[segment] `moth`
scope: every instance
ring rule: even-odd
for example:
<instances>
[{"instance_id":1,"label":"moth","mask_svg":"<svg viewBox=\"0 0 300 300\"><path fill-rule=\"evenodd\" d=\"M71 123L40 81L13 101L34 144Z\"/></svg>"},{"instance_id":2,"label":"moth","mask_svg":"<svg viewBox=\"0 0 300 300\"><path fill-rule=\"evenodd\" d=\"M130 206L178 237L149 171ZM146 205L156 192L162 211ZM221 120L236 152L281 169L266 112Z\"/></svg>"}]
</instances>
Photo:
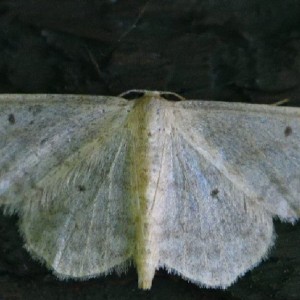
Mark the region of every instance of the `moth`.
<instances>
[{"instance_id":1,"label":"moth","mask_svg":"<svg viewBox=\"0 0 300 300\"><path fill-rule=\"evenodd\" d=\"M129 101L120 96L38 95L17 95L9 94L0 96L0 205L6 213L17 213L20 218L20 228L27 250L43 262L60 278L88 278L117 271L125 271L128 264L133 263L137 270L139 288L150 289L157 268L164 268L200 286L225 289L266 257L274 242L273 218L279 218L283 221L295 223L300 215L300 109L265 105L188 100L168 102L168 93L153 91L143 91L143 96Z\"/></svg>"}]
</instances>

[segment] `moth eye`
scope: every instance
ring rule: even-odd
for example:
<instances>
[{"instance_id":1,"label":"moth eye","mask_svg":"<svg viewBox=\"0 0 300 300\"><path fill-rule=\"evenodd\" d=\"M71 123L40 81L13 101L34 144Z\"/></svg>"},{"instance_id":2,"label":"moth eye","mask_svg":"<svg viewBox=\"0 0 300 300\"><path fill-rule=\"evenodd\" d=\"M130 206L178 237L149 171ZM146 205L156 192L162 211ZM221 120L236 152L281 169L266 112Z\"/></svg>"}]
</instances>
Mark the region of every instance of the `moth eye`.
<instances>
[{"instance_id":1,"label":"moth eye","mask_svg":"<svg viewBox=\"0 0 300 300\"><path fill-rule=\"evenodd\" d=\"M169 101L175 102L180 101L184 100L183 99L182 97L175 93L162 92L161 91L160 96L163 98Z\"/></svg>"},{"instance_id":2,"label":"moth eye","mask_svg":"<svg viewBox=\"0 0 300 300\"><path fill-rule=\"evenodd\" d=\"M126 99L129 100L135 100L139 98L142 98L145 94L145 92L143 91L135 90L131 90L129 91L124 93L120 95L121 97Z\"/></svg>"}]
</instances>

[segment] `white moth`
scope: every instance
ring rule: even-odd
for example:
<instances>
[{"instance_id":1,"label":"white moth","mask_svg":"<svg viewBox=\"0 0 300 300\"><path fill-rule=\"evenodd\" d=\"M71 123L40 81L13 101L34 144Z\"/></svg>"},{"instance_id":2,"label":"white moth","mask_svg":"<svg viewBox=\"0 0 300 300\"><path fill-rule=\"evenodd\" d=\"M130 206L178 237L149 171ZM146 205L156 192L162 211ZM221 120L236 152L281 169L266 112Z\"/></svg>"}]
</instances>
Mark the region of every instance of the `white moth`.
<instances>
[{"instance_id":1,"label":"white moth","mask_svg":"<svg viewBox=\"0 0 300 300\"><path fill-rule=\"evenodd\" d=\"M197 101L167 101L161 93L145 91L143 97L130 101L120 97L98 96L50 95L0 95L0 204L7 213L17 212L20 217L20 226L28 251L45 263L60 278L90 278L116 270L123 271L132 261L137 269L140 288L150 289L156 269L163 268L201 286L227 288L240 276L257 265L267 254L274 241L273 216L292 223L300 216L300 109L249 104Z\"/></svg>"}]
</instances>

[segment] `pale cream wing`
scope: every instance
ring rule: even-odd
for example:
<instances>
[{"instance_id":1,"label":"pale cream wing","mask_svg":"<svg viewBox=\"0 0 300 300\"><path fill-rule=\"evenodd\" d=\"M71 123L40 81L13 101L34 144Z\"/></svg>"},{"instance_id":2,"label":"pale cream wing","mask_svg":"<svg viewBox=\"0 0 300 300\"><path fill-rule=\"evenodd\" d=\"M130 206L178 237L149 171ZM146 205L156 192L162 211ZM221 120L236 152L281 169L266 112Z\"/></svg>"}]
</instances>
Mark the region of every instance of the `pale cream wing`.
<instances>
[{"instance_id":1,"label":"pale cream wing","mask_svg":"<svg viewBox=\"0 0 300 300\"><path fill-rule=\"evenodd\" d=\"M166 193L164 199L156 199L153 211L157 211L157 207L162 206L161 201L163 201L164 213L161 213L156 225L160 230L157 238L159 251L159 266L177 274L201 286L226 288L240 276L259 263L267 253L274 240L272 215L262 206L249 197L240 189L213 164L209 161L184 133L174 124L170 136L166 140L162 164L169 167L161 176L164 180L164 186L160 188Z\"/></svg>"},{"instance_id":2,"label":"pale cream wing","mask_svg":"<svg viewBox=\"0 0 300 300\"><path fill-rule=\"evenodd\" d=\"M130 163L127 149L131 142L131 134L125 127L127 117L133 103L120 98L108 97L30 95L26 96L9 95L0 97L0 203L7 211L17 211L20 216L20 228L25 240L27 249L42 260L58 274L63 277L88 277L110 272L114 267L122 267L131 258L134 242L134 229L131 216L131 197L129 187L131 183L128 174Z\"/></svg>"},{"instance_id":3,"label":"pale cream wing","mask_svg":"<svg viewBox=\"0 0 300 300\"><path fill-rule=\"evenodd\" d=\"M247 196L260 203L274 215L278 216L283 220L294 222L300 215L300 108L279 107L264 105L253 105L237 103L210 102L198 101L184 101L176 104L174 111L174 121L178 130L188 143L229 180L233 183L234 187L244 192Z\"/></svg>"}]
</instances>

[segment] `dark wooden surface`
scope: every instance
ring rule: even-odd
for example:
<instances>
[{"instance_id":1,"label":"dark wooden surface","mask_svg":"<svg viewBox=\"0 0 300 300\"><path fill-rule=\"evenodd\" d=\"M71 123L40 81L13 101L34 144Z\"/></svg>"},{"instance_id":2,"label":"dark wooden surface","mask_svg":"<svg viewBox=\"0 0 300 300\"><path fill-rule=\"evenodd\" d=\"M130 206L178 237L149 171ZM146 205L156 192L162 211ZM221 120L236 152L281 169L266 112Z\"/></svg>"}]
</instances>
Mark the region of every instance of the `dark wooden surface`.
<instances>
[{"instance_id":1,"label":"dark wooden surface","mask_svg":"<svg viewBox=\"0 0 300 300\"><path fill-rule=\"evenodd\" d=\"M300 106L300 92L300 3L292 0L282 1L219 1L174 0L170 1L119 1L37 0L0 1L0 93L64 93L116 95L128 89L137 88L175 91L187 98L258 103L273 103L288 97L290 106ZM119 278L116 274L82 282L74 281L60 282L44 266L32 259L22 247L23 242L18 233L17 216L0 216L0 300L35 299L253 299L300 299L300 224L294 226L276 221L277 241L267 260L241 279L226 291L202 289L162 270L157 272L151 292L137 290L137 278L133 268Z\"/></svg>"}]
</instances>

